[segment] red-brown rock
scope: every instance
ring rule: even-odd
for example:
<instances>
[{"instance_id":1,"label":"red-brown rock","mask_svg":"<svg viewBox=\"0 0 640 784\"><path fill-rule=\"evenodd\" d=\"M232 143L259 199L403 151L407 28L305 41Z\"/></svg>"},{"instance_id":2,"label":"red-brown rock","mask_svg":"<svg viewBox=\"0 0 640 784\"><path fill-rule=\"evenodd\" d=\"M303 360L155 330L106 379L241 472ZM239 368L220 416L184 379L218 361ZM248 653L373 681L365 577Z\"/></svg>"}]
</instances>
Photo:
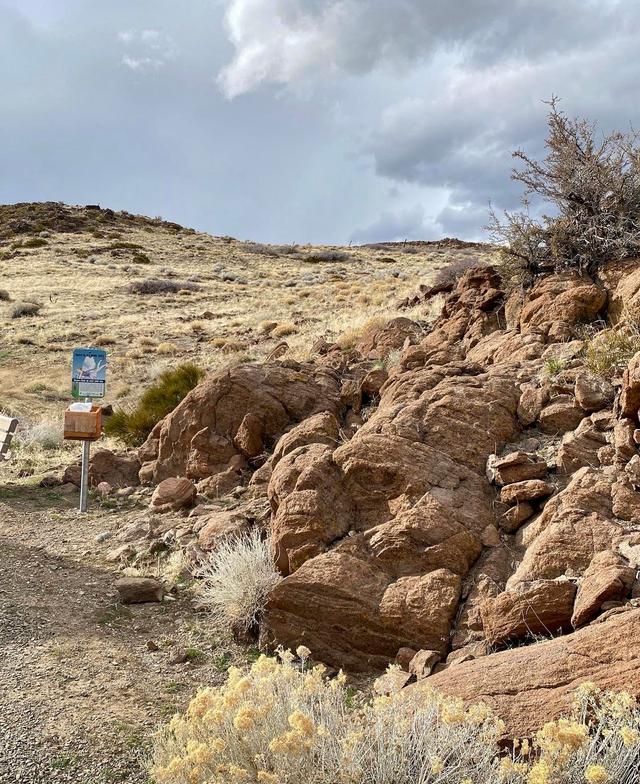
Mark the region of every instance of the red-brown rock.
<instances>
[{"instance_id":1,"label":"red-brown rock","mask_svg":"<svg viewBox=\"0 0 640 784\"><path fill-rule=\"evenodd\" d=\"M549 434L564 433L575 429L580 423L584 417L585 413L572 396L560 396L552 401L542 409L539 418L539 426L542 431Z\"/></svg>"},{"instance_id":2,"label":"red-brown rock","mask_svg":"<svg viewBox=\"0 0 640 784\"><path fill-rule=\"evenodd\" d=\"M602 623L589 626L567 636L486 656L448 668L425 681L426 688L439 690L445 694L462 698L466 703L485 702L506 722L506 734L510 737L530 737L547 722L569 712L576 688L584 681L590 681L604 689L625 690L640 696L640 682L637 676L640 666L640 610L627 610ZM422 686L409 686L419 696Z\"/></svg>"},{"instance_id":3,"label":"red-brown rock","mask_svg":"<svg viewBox=\"0 0 640 784\"><path fill-rule=\"evenodd\" d=\"M553 635L571 628L571 619L576 591L575 583L565 580L542 580L518 585L517 589L504 592L493 599L488 599L481 608L482 619L487 642L491 645L499 645L509 641L521 640L537 635Z\"/></svg>"},{"instance_id":4,"label":"red-brown rock","mask_svg":"<svg viewBox=\"0 0 640 784\"><path fill-rule=\"evenodd\" d=\"M629 567L622 557L612 551L603 551L596 554L585 572L577 593L573 615L571 620L574 627L582 626L592 621L599 613L604 602L623 600L627 597L635 581L635 570Z\"/></svg>"},{"instance_id":5,"label":"red-brown rock","mask_svg":"<svg viewBox=\"0 0 640 784\"><path fill-rule=\"evenodd\" d=\"M548 497L555 491L556 487L552 483L537 479L533 479L517 482L503 487L500 496L501 501L508 504L525 502Z\"/></svg>"},{"instance_id":6,"label":"red-brown rock","mask_svg":"<svg viewBox=\"0 0 640 784\"><path fill-rule=\"evenodd\" d=\"M194 504L197 492L196 488L191 481L183 477L181 478L171 477L162 481L155 489L151 499L151 506L154 510L159 512L176 511L187 508Z\"/></svg>"}]
</instances>

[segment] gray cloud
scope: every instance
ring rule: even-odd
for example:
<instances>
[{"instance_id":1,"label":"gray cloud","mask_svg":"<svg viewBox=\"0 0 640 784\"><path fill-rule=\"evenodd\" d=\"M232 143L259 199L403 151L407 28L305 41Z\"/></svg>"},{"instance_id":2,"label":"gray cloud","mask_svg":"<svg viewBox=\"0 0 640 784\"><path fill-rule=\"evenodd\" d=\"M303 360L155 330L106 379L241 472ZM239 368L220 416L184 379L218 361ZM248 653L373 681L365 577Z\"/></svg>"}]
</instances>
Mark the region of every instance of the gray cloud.
<instances>
[{"instance_id":1,"label":"gray cloud","mask_svg":"<svg viewBox=\"0 0 640 784\"><path fill-rule=\"evenodd\" d=\"M509 180L512 148L521 146L537 156L542 153L546 111L540 100L559 93L568 112L598 118L604 128L640 126L636 97L640 63L637 53L640 7L634 0L456 0L195 0L180 5L173 0L56 0L0 0L0 83L3 99L3 122L0 126L0 200L7 201L49 199L103 204L169 218L216 233L276 242L339 242L482 234L489 199L499 208L514 206L519 192Z\"/></svg>"}]
</instances>

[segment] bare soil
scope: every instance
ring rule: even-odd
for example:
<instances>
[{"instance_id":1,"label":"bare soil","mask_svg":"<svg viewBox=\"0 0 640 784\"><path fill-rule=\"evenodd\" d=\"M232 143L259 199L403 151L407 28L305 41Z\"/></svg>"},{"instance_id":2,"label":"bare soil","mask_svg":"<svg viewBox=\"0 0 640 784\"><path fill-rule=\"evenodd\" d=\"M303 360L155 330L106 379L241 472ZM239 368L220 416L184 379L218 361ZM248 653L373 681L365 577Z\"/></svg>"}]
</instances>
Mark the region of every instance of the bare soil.
<instances>
[{"instance_id":1,"label":"bare soil","mask_svg":"<svg viewBox=\"0 0 640 784\"><path fill-rule=\"evenodd\" d=\"M194 612L190 590L179 591L174 601L125 607L119 604L113 585L118 571L104 556L115 544L108 538L99 544L97 534L115 531L120 521L118 510L96 509L81 517L76 510L77 496L65 496L59 491L0 481L0 745L0 782L90 782L94 784L148 782L144 762L154 728L184 706L200 685L220 683L230 662L244 663L253 652L216 639L207 626L207 618ZM178 651L189 653L187 662L170 663ZM148 641L155 643L160 650L149 650Z\"/></svg>"}]
</instances>

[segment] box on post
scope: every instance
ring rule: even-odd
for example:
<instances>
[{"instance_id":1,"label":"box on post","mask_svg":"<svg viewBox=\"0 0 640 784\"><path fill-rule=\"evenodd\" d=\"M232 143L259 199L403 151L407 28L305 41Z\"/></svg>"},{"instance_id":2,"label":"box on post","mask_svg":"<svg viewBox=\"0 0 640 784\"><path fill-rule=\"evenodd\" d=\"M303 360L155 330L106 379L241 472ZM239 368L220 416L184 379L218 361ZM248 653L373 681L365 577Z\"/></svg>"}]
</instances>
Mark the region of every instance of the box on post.
<instances>
[{"instance_id":1,"label":"box on post","mask_svg":"<svg viewBox=\"0 0 640 784\"><path fill-rule=\"evenodd\" d=\"M99 439L102 433L102 410L100 405L91 404L91 411L72 411L68 409L64 411L64 439L69 440L95 440Z\"/></svg>"}]
</instances>

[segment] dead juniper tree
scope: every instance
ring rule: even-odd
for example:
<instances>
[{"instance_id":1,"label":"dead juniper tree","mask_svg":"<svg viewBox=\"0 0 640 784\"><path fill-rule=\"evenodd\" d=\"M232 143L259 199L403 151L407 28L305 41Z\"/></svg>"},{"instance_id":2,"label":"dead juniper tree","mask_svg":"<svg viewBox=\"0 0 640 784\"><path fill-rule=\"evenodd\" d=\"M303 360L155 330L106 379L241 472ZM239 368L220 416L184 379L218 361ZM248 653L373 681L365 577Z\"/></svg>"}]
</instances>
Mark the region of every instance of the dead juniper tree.
<instances>
[{"instance_id":1,"label":"dead juniper tree","mask_svg":"<svg viewBox=\"0 0 640 784\"><path fill-rule=\"evenodd\" d=\"M488 229L495 240L503 245L506 256L512 267L519 266L530 279L544 272L570 270L592 275L604 261L640 256L640 136L635 132L623 133L618 130L596 139L596 125L583 119L571 119L558 109L558 100L554 97L549 103L547 154L542 161L533 160L521 149L512 154L523 166L513 170L512 179L525 185L521 211L505 212L502 220L492 208ZM531 216L529 208L532 194L553 208L553 215L544 215L538 220Z\"/></svg>"}]
</instances>

